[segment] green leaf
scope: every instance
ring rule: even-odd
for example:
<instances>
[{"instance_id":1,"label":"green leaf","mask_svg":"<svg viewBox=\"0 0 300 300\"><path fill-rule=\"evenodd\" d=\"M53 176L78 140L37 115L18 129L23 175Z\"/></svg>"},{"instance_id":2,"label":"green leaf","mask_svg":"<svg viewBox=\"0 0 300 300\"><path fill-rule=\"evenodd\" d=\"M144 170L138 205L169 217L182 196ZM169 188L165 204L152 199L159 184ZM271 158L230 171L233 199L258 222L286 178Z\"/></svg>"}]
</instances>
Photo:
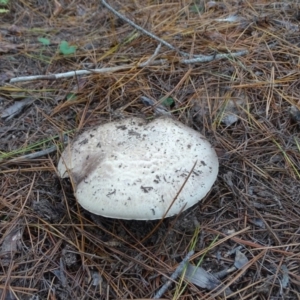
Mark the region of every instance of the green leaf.
<instances>
[{"instance_id":1,"label":"green leaf","mask_svg":"<svg viewBox=\"0 0 300 300\"><path fill-rule=\"evenodd\" d=\"M169 97L165 99L162 103L163 105L169 107L175 103L173 98L171 97Z\"/></svg>"},{"instance_id":2,"label":"green leaf","mask_svg":"<svg viewBox=\"0 0 300 300\"><path fill-rule=\"evenodd\" d=\"M77 96L76 98L76 94L72 93L68 93L66 97L67 99L67 101L72 101L76 100Z\"/></svg>"},{"instance_id":3,"label":"green leaf","mask_svg":"<svg viewBox=\"0 0 300 300\"><path fill-rule=\"evenodd\" d=\"M68 42L67 41L63 41L60 43L59 50L60 48L60 53L64 54L62 55L74 54L76 50L76 47L74 46L69 46Z\"/></svg>"},{"instance_id":4,"label":"green leaf","mask_svg":"<svg viewBox=\"0 0 300 300\"><path fill-rule=\"evenodd\" d=\"M0 5L7 5L9 1L10 0L0 0Z\"/></svg>"},{"instance_id":5,"label":"green leaf","mask_svg":"<svg viewBox=\"0 0 300 300\"><path fill-rule=\"evenodd\" d=\"M0 13L6 13L10 11L6 9L0 9Z\"/></svg>"},{"instance_id":6,"label":"green leaf","mask_svg":"<svg viewBox=\"0 0 300 300\"><path fill-rule=\"evenodd\" d=\"M195 4L194 4L190 6L190 11L195 13L199 13L199 14L203 13L205 9L204 6L199 5Z\"/></svg>"},{"instance_id":7,"label":"green leaf","mask_svg":"<svg viewBox=\"0 0 300 300\"><path fill-rule=\"evenodd\" d=\"M39 37L38 40L39 42L45 46L51 45L50 44L50 40L46 38Z\"/></svg>"}]
</instances>

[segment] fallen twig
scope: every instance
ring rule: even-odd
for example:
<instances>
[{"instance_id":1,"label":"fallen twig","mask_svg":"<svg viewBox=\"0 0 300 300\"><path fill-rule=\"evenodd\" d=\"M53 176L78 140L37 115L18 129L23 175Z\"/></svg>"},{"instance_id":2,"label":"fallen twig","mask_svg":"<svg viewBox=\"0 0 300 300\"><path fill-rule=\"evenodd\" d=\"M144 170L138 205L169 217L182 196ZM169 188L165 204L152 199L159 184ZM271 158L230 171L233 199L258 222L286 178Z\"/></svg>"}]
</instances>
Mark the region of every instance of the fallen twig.
<instances>
[{"instance_id":1,"label":"fallen twig","mask_svg":"<svg viewBox=\"0 0 300 300\"><path fill-rule=\"evenodd\" d=\"M161 44L159 44L156 49L153 55L145 62L140 64L140 67L145 67L151 63L158 54L159 51L161 47Z\"/></svg>"},{"instance_id":2,"label":"fallen twig","mask_svg":"<svg viewBox=\"0 0 300 300\"><path fill-rule=\"evenodd\" d=\"M131 64L120 66L105 68L96 69L71 71L62 73L47 75L41 75L27 76L11 78L9 82L9 83L13 83L25 81L42 80L56 80L62 78L67 78L82 75L87 75L95 73L111 73L123 70L134 68L139 68L143 67L147 63L142 63L137 65L135 64ZM153 61L152 60L151 65L161 65L168 62L166 61L168 60L156 60L158 61Z\"/></svg>"},{"instance_id":3,"label":"fallen twig","mask_svg":"<svg viewBox=\"0 0 300 300\"><path fill-rule=\"evenodd\" d=\"M186 53L179 50L175 47L169 43L150 32L141 27L120 13L108 4L105 0L101 0L101 3L108 9L118 17L146 35L150 37L169 48L169 49L173 50L186 57L190 57L190 53ZM247 50L243 50L238 52L229 54L206 55L193 55L193 59L184 59L180 61L181 63L188 64L200 62L207 62L218 59L231 57L243 55L248 53L248 51Z\"/></svg>"},{"instance_id":4,"label":"fallen twig","mask_svg":"<svg viewBox=\"0 0 300 300\"><path fill-rule=\"evenodd\" d=\"M164 45L170 49L175 51L179 53L184 56L189 56L189 54L184 52L182 52L175 47L164 40L158 37L152 33L148 31L136 24L132 21L120 13L108 4L105 0L101 0L102 5L104 6L108 9L114 14L121 19L126 22L139 31L155 40Z\"/></svg>"},{"instance_id":5,"label":"fallen twig","mask_svg":"<svg viewBox=\"0 0 300 300\"><path fill-rule=\"evenodd\" d=\"M56 80L62 78L67 78L82 75L87 75L95 73L111 73L123 70L134 68L142 68L147 66L151 66L167 64L169 60L163 59L159 60L151 61L154 55L145 62L140 64L131 64L120 66L105 68L86 70L79 70L66 72L62 73L47 75L41 75L27 76L11 78L9 83L13 83L26 81L41 80ZM240 50L242 51L231 53L225 53L213 55L203 55L190 59L185 59L179 60L179 63L186 64L200 63L227 58L236 57L244 55L250 52L247 50Z\"/></svg>"},{"instance_id":6,"label":"fallen twig","mask_svg":"<svg viewBox=\"0 0 300 300\"><path fill-rule=\"evenodd\" d=\"M194 250L191 250L186 256L183 260L178 266L172 275L171 274L170 280L167 281L159 290L154 296L154 299L159 299L167 290L176 278L181 274L185 267L188 261L194 253Z\"/></svg>"},{"instance_id":7,"label":"fallen twig","mask_svg":"<svg viewBox=\"0 0 300 300\"><path fill-rule=\"evenodd\" d=\"M121 14L109 5L105 0L100 0L103 5L117 16L132 26L136 29L147 35L160 43L156 49L154 53L146 62L138 64L130 64L126 65L107 68L103 68L90 70L79 70L62 73L47 75L43 75L27 76L11 78L9 83L13 83L25 81L42 80L54 80L82 75L87 75L95 73L110 73L133 68L142 68L147 66L162 65L167 64L168 60L165 59L152 61L158 53L162 44L170 49L175 51L185 57L189 57L190 54L180 51L175 47L152 33L144 29L126 17ZM226 59L230 58L244 55L250 52L247 50L241 50L241 51L230 53L224 53L212 55L194 55L190 58L179 59L178 63L186 64L190 64L208 62L215 60Z\"/></svg>"},{"instance_id":8,"label":"fallen twig","mask_svg":"<svg viewBox=\"0 0 300 300\"><path fill-rule=\"evenodd\" d=\"M230 53L224 53L213 55L197 55L195 58L187 59L180 60L180 63L187 64L199 63L208 62L215 60L220 60L220 59L236 57L248 54L250 52L247 50L241 50L241 51Z\"/></svg>"}]
</instances>

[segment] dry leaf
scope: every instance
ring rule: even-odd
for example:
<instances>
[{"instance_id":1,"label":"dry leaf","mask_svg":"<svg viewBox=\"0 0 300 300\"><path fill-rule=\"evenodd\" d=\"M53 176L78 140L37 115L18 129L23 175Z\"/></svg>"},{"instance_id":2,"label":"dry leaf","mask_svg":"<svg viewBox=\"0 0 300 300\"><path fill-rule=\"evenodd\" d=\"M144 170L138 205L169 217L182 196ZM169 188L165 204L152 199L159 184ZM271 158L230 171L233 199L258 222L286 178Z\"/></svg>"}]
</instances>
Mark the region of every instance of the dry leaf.
<instances>
[{"instance_id":1,"label":"dry leaf","mask_svg":"<svg viewBox=\"0 0 300 300\"><path fill-rule=\"evenodd\" d=\"M15 229L10 232L10 233L6 235L1 246L0 255L0 260L2 265L7 267L10 263L10 262L13 257L15 252L17 252L18 243L22 236L21 230L19 229Z\"/></svg>"},{"instance_id":2,"label":"dry leaf","mask_svg":"<svg viewBox=\"0 0 300 300\"><path fill-rule=\"evenodd\" d=\"M92 285L95 286L99 286L103 280L102 276L98 273L100 272L92 271L91 270L92 278Z\"/></svg>"},{"instance_id":3,"label":"dry leaf","mask_svg":"<svg viewBox=\"0 0 300 300\"><path fill-rule=\"evenodd\" d=\"M229 126L233 124L238 121L240 113L240 111L239 106L243 106L244 104L244 100L242 99L238 99L240 100L232 101L234 100L229 100L226 104L225 108L223 108L223 111L221 117L221 122L227 126Z\"/></svg>"},{"instance_id":4,"label":"dry leaf","mask_svg":"<svg viewBox=\"0 0 300 300\"><path fill-rule=\"evenodd\" d=\"M266 227L265 224L262 219L258 218L253 218L249 219L251 218L248 219L249 223L250 223L256 226L264 229Z\"/></svg>"},{"instance_id":5,"label":"dry leaf","mask_svg":"<svg viewBox=\"0 0 300 300\"><path fill-rule=\"evenodd\" d=\"M240 269L244 267L248 262L249 261L245 255L246 254L244 254L238 250L236 250L235 255L236 253L235 258L234 266L238 269Z\"/></svg>"},{"instance_id":6,"label":"dry leaf","mask_svg":"<svg viewBox=\"0 0 300 300\"><path fill-rule=\"evenodd\" d=\"M221 281L211 274L207 272L207 271L200 267L196 267L188 263L187 266L185 274L185 279L190 282L200 287L205 289L212 290L217 289L215 290L221 289L223 285ZM233 292L228 288L226 289L225 290L225 295L228 296Z\"/></svg>"},{"instance_id":7,"label":"dry leaf","mask_svg":"<svg viewBox=\"0 0 300 300\"><path fill-rule=\"evenodd\" d=\"M14 103L2 111L1 118L8 120L12 118L21 112L26 106L31 104L34 100L35 99L29 98L22 99L24 100L14 102Z\"/></svg>"},{"instance_id":8,"label":"dry leaf","mask_svg":"<svg viewBox=\"0 0 300 300\"><path fill-rule=\"evenodd\" d=\"M281 284L283 288L287 288L289 283L289 272L287 267L284 263L281 267L282 276L281 279Z\"/></svg>"},{"instance_id":9,"label":"dry leaf","mask_svg":"<svg viewBox=\"0 0 300 300\"><path fill-rule=\"evenodd\" d=\"M289 109L290 114L293 121L299 124L300 124L300 111L298 107L296 106L291 106Z\"/></svg>"}]
</instances>

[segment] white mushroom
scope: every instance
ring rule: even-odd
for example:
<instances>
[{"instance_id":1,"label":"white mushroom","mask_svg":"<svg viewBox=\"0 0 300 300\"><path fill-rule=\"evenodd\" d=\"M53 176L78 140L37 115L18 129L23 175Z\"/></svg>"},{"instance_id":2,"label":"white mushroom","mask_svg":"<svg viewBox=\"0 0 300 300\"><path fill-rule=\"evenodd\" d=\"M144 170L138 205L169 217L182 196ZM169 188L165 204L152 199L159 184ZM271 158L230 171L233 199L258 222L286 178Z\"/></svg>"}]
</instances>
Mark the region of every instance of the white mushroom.
<instances>
[{"instance_id":1,"label":"white mushroom","mask_svg":"<svg viewBox=\"0 0 300 300\"><path fill-rule=\"evenodd\" d=\"M75 195L79 203L87 210L95 214L111 218L145 220L161 219L164 215L170 217L192 206L204 198L211 188L218 174L218 159L214 150L207 140L198 132L173 119L164 117L148 122L139 118L130 118L105 124L93 129L84 132L70 145L63 152L58 165L58 172L62 178L71 177L75 185Z\"/></svg>"}]
</instances>

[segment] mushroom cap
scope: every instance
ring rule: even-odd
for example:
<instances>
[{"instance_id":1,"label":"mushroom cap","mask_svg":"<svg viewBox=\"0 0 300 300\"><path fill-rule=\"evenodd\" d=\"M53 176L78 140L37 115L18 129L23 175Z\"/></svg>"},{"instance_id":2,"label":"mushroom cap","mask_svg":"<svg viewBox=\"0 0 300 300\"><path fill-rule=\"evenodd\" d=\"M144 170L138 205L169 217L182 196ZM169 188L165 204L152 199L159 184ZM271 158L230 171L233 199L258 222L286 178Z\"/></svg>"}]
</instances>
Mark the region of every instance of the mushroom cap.
<instances>
[{"instance_id":1,"label":"mushroom cap","mask_svg":"<svg viewBox=\"0 0 300 300\"><path fill-rule=\"evenodd\" d=\"M95 214L111 218L145 220L161 219L164 215L170 217L192 206L204 198L211 188L218 174L218 159L216 153L206 138L196 131L171 118L162 117L149 122L139 118L129 118L104 124L84 132L71 144L66 147L58 163L58 173L63 178L70 177L75 185L75 196L80 204L87 210Z\"/></svg>"}]
</instances>

